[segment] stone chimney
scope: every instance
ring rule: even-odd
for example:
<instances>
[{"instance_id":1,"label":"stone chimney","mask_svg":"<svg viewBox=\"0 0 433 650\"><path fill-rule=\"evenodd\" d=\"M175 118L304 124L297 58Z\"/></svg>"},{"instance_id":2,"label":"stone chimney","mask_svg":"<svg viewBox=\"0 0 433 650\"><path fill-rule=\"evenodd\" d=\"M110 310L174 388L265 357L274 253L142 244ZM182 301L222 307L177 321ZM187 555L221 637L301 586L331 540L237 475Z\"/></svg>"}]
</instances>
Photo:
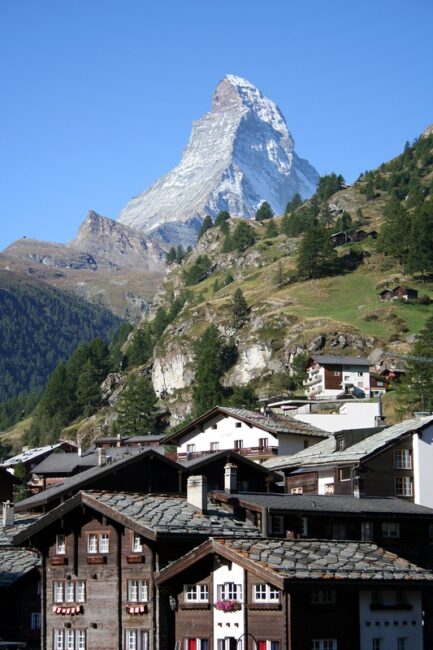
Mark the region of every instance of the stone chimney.
<instances>
[{"instance_id":1,"label":"stone chimney","mask_svg":"<svg viewBox=\"0 0 433 650\"><path fill-rule=\"evenodd\" d=\"M122 442L121 435L120 433L117 434L116 447L118 447L118 448L122 446Z\"/></svg>"},{"instance_id":2,"label":"stone chimney","mask_svg":"<svg viewBox=\"0 0 433 650\"><path fill-rule=\"evenodd\" d=\"M207 506L207 480L205 476L189 476L187 482L187 503L201 512L206 512Z\"/></svg>"},{"instance_id":3,"label":"stone chimney","mask_svg":"<svg viewBox=\"0 0 433 650\"><path fill-rule=\"evenodd\" d=\"M2 517L3 527L14 526L14 504L9 501L5 501L7 502L3 502Z\"/></svg>"},{"instance_id":4,"label":"stone chimney","mask_svg":"<svg viewBox=\"0 0 433 650\"><path fill-rule=\"evenodd\" d=\"M106 465L107 463L107 456L106 449L104 448L98 448L97 453L98 451L98 466L101 467Z\"/></svg>"},{"instance_id":5,"label":"stone chimney","mask_svg":"<svg viewBox=\"0 0 433 650\"><path fill-rule=\"evenodd\" d=\"M237 466L231 463L227 463L224 467L224 491L227 493L233 493L237 491Z\"/></svg>"}]
</instances>

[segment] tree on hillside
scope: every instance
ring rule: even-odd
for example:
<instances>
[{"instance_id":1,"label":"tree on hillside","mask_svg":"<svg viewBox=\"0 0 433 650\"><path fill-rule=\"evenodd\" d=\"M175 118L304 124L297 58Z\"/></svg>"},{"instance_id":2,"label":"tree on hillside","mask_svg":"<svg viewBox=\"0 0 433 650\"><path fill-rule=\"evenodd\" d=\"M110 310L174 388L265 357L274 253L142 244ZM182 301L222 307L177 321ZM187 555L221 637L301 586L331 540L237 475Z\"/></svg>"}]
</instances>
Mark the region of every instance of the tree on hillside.
<instances>
[{"instance_id":1,"label":"tree on hillside","mask_svg":"<svg viewBox=\"0 0 433 650\"><path fill-rule=\"evenodd\" d=\"M256 221L262 221L264 220L273 218L274 214L268 202L264 201L257 210L255 214L255 217Z\"/></svg>"},{"instance_id":2,"label":"tree on hillside","mask_svg":"<svg viewBox=\"0 0 433 650\"><path fill-rule=\"evenodd\" d=\"M419 334L410 354L415 358L409 358L406 363L405 372L401 386L397 389L406 412L425 411L433 411L433 316L426 321L424 327Z\"/></svg>"},{"instance_id":3,"label":"tree on hillside","mask_svg":"<svg viewBox=\"0 0 433 650\"><path fill-rule=\"evenodd\" d=\"M384 223L381 230L378 242L378 247L380 251L395 258L403 266L408 262L409 248L409 239L408 234L411 228L411 219L406 209L397 201L393 200L386 205L384 212Z\"/></svg>"},{"instance_id":4,"label":"tree on hillside","mask_svg":"<svg viewBox=\"0 0 433 650\"><path fill-rule=\"evenodd\" d=\"M433 248L433 199L427 199L422 206L415 209L411 221L408 261L408 270L413 273L420 273L424 277L425 273L433 271L433 258L432 254Z\"/></svg>"},{"instance_id":5,"label":"tree on hillside","mask_svg":"<svg viewBox=\"0 0 433 650\"><path fill-rule=\"evenodd\" d=\"M273 238L278 236L279 232L274 220L272 220L274 219L270 220L266 228L265 235L266 238Z\"/></svg>"},{"instance_id":6,"label":"tree on hillside","mask_svg":"<svg viewBox=\"0 0 433 650\"><path fill-rule=\"evenodd\" d=\"M330 198L332 195L343 188L345 182L343 176L332 173L331 174L320 177L316 192L316 196L320 202L323 202Z\"/></svg>"},{"instance_id":7,"label":"tree on hillside","mask_svg":"<svg viewBox=\"0 0 433 650\"><path fill-rule=\"evenodd\" d=\"M238 223L233 232L232 236L230 237L231 243L231 250L237 250L242 252L253 245L256 240L256 235L253 229L246 221L243 220Z\"/></svg>"},{"instance_id":8,"label":"tree on hillside","mask_svg":"<svg viewBox=\"0 0 433 650\"><path fill-rule=\"evenodd\" d=\"M223 389L220 381L222 373L221 362L221 349L222 345L218 330L215 325L210 325L205 331L195 346L195 378L193 392L194 412L197 417L211 408L222 402L223 398Z\"/></svg>"},{"instance_id":9,"label":"tree on hillside","mask_svg":"<svg viewBox=\"0 0 433 650\"><path fill-rule=\"evenodd\" d=\"M88 358L77 380L76 395L79 407L80 407L80 413L87 417L94 412L101 401L101 388L100 390L101 379L97 369Z\"/></svg>"},{"instance_id":10,"label":"tree on hillside","mask_svg":"<svg viewBox=\"0 0 433 650\"><path fill-rule=\"evenodd\" d=\"M206 231L212 228L214 224L213 223L212 219L208 214L204 219L198 234L197 239L200 239Z\"/></svg>"},{"instance_id":11,"label":"tree on hillside","mask_svg":"<svg viewBox=\"0 0 433 650\"><path fill-rule=\"evenodd\" d=\"M285 214L288 215L302 205L303 201L301 196L299 193L295 193L295 194L291 200L287 203L285 211Z\"/></svg>"},{"instance_id":12,"label":"tree on hillside","mask_svg":"<svg viewBox=\"0 0 433 650\"><path fill-rule=\"evenodd\" d=\"M294 358L291 364L291 368L293 372L292 378L294 383L296 387L302 388L303 382L307 376L307 369L309 360L309 356L305 353L298 353Z\"/></svg>"},{"instance_id":13,"label":"tree on hillside","mask_svg":"<svg viewBox=\"0 0 433 650\"><path fill-rule=\"evenodd\" d=\"M184 271L184 275L185 285L189 286L197 284L205 279L209 275L211 268L211 262L209 258L205 255L199 255L195 261L194 264Z\"/></svg>"},{"instance_id":14,"label":"tree on hillside","mask_svg":"<svg viewBox=\"0 0 433 650\"><path fill-rule=\"evenodd\" d=\"M230 214L228 211L222 210L224 211L220 211L215 219L214 225L217 227L222 225L222 224L227 222L230 218Z\"/></svg>"},{"instance_id":15,"label":"tree on hillside","mask_svg":"<svg viewBox=\"0 0 433 650\"><path fill-rule=\"evenodd\" d=\"M176 261L177 256L176 252L176 248L173 246L172 246L167 253L165 259L166 264L169 265Z\"/></svg>"},{"instance_id":16,"label":"tree on hillside","mask_svg":"<svg viewBox=\"0 0 433 650\"><path fill-rule=\"evenodd\" d=\"M233 326L237 329L241 328L247 321L249 317L250 309L247 303L243 293L241 289L237 288L233 295L233 300L231 304L232 318L232 322Z\"/></svg>"},{"instance_id":17,"label":"tree on hillside","mask_svg":"<svg viewBox=\"0 0 433 650\"><path fill-rule=\"evenodd\" d=\"M297 271L299 276L309 279L313 279L328 275L336 271L338 263L338 256L333 246L327 230L319 224L316 223L311 225L304 235L299 249L297 261Z\"/></svg>"},{"instance_id":18,"label":"tree on hillside","mask_svg":"<svg viewBox=\"0 0 433 650\"><path fill-rule=\"evenodd\" d=\"M116 409L118 416L116 423L116 431L122 434L133 435L144 435L155 432L157 428L157 412L156 405L157 399L151 383L147 378L130 375L125 389L116 405Z\"/></svg>"},{"instance_id":19,"label":"tree on hillside","mask_svg":"<svg viewBox=\"0 0 433 650\"><path fill-rule=\"evenodd\" d=\"M153 353L153 344L150 329L153 325L138 328L135 332L133 337L126 350L125 367L128 368L135 367L146 363Z\"/></svg>"}]
</instances>

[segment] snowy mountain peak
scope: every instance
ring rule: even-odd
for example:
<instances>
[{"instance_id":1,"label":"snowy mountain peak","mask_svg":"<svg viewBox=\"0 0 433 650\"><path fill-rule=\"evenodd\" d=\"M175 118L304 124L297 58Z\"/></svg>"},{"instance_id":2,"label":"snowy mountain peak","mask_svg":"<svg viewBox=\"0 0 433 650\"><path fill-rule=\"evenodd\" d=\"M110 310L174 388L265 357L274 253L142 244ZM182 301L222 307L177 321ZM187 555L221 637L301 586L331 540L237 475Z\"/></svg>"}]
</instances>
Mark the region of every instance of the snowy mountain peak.
<instances>
[{"instance_id":1,"label":"snowy mountain peak","mask_svg":"<svg viewBox=\"0 0 433 650\"><path fill-rule=\"evenodd\" d=\"M288 201L297 191L305 199L313 194L319 178L315 169L306 161L299 158L294 150L294 141L287 127L284 117L275 102L266 97L253 84L239 76L228 75L219 82L214 92L211 111L193 124L191 136L180 163L170 172L156 181L151 187L130 201L119 216L119 221L143 232L151 232L169 242L194 243L197 231L205 215L215 216L221 210L228 210L233 216L252 218L261 202L267 201L277 215L282 213Z\"/></svg>"}]
</instances>

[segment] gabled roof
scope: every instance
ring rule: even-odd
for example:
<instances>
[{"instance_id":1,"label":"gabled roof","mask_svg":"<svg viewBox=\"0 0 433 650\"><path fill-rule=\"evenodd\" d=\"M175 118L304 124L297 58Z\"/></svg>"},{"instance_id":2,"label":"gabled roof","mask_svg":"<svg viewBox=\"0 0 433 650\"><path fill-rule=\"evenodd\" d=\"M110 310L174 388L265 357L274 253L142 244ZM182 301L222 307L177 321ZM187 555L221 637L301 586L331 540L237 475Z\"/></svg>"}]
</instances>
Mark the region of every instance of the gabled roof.
<instances>
[{"instance_id":1,"label":"gabled roof","mask_svg":"<svg viewBox=\"0 0 433 650\"><path fill-rule=\"evenodd\" d=\"M41 506L46 504L60 497L68 496L90 485L97 480L114 472L147 456L155 456L160 460L178 469L180 468L179 464L164 456L156 450L150 447L145 448L129 448L125 449L123 454L120 458L101 466L92 467L86 470L66 479L61 483L49 488L38 494L30 497L18 503L15 510L21 511Z\"/></svg>"},{"instance_id":2,"label":"gabled roof","mask_svg":"<svg viewBox=\"0 0 433 650\"><path fill-rule=\"evenodd\" d=\"M8 587L34 569L40 566L40 557L36 552L24 549L10 548L12 549L0 549L0 588Z\"/></svg>"},{"instance_id":3,"label":"gabled roof","mask_svg":"<svg viewBox=\"0 0 433 650\"><path fill-rule=\"evenodd\" d=\"M367 366L371 366L372 364L370 360L366 358L346 356L319 355L313 354L311 357L313 360L321 365L325 365L329 364L334 365Z\"/></svg>"},{"instance_id":4,"label":"gabled roof","mask_svg":"<svg viewBox=\"0 0 433 650\"><path fill-rule=\"evenodd\" d=\"M4 461L2 464L5 467L9 467L13 466L18 463L25 463L30 461L35 460L39 457L50 452L54 452L56 449L60 449L66 446L76 446L72 443L59 442L53 445L49 445L42 447L30 449L19 454Z\"/></svg>"},{"instance_id":5,"label":"gabled roof","mask_svg":"<svg viewBox=\"0 0 433 650\"><path fill-rule=\"evenodd\" d=\"M410 419L384 429L358 442L344 450L336 450L336 444L334 438L323 441L292 456L283 456L270 459L263 464L270 469L280 469L292 467L316 467L326 465L347 464L361 461L381 451L401 438L416 432L422 431L426 427L433 423L433 416Z\"/></svg>"},{"instance_id":6,"label":"gabled roof","mask_svg":"<svg viewBox=\"0 0 433 650\"><path fill-rule=\"evenodd\" d=\"M230 540L216 539L209 541L167 566L157 574L155 583L162 584L209 555L216 554L240 565L278 587L283 589L294 582L324 581L328 585L333 582L340 584L344 581L360 583L414 583L414 586L421 583L433 584L433 574L371 543L327 540L307 540L243 539Z\"/></svg>"},{"instance_id":7,"label":"gabled roof","mask_svg":"<svg viewBox=\"0 0 433 650\"><path fill-rule=\"evenodd\" d=\"M215 535L233 537L239 536L248 537L256 537L260 534L257 528L248 522L237 521L233 515L219 506L211 504L208 510L204 513L189 505L184 497L160 494L156 495L121 492L95 491L88 491L79 493L45 515L39 518L35 524L29 526L14 537L14 544L21 544L70 511L83 504L121 524L150 539L156 539L162 536L188 536L207 537Z\"/></svg>"},{"instance_id":8,"label":"gabled roof","mask_svg":"<svg viewBox=\"0 0 433 650\"><path fill-rule=\"evenodd\" d=\"M196 471L214 462L224 459L230 460L230 462L239 463L246 465L253 470L268 475L273 474L272 470L265 467L260 463L258 463L242 455L230 450L222 450L215 453L210 453L204 456L189 460L185 460L179 461L179 464L183 466L190 471ZM280 475L273 477L277 480L281 480Z\"/></svg>"},{"instance_id":9,"label":"gabled roof","mask_svg":"<svg viewBox=\"0 0 433 650\"><path fill-rule=\"evenodd\" d=\"M14 519L14 524L11 526L4 526L0 525L0 547L9 547L13 545L13 537L33 523L40 519L41 515L40 513L16 513Z\"/></svg>"},{"instance_id":10,"label":"gabled roof","mask_svg":"<svg viewBox=\"0 0 433 650\"><path fill-rule=\"evenodd\" d=\"M81 467L92 467L98 464L97 453L89 455L81 456L76 453L66 453L62 454L56 453L46 457L43 461L33 468L32 473L35 474L49 474L70 473Z\"/></svg>"},{"instance_id":11,"label":"gabled roof","mask_svg":"<svg viewBox=\"0 0 433 650\"><path fill-rule=\"evenodd\" d=\"M427 517L433 521L433 509L400 499L396 497L362 497L330 495L317 495L311 494L295 495L284 493L229 493L218 491L210 492L210 498L220 502L226 502L230 504L238 504L246 508L261 510L265 508L275 511L311 512L317 514L342 514L390 516L406 516Z\"/></svg>"},{"instance_id":12,"label":"gabled roof","mask_svg":"<svg viewBox=\"0 0 433 650\"><path fill-rule=\"evenodd\" d=\"M218 415L229 416L277 436L280 434L289 434L318 437L324 438L328 437L328 433L312 425L296 420L286 415L282 416L271 413L269 415L259 412L245 409L216 406L178 431L166 437L164 442L172 442L177 440L197 427Z\"/></svg>"}]
</instances>

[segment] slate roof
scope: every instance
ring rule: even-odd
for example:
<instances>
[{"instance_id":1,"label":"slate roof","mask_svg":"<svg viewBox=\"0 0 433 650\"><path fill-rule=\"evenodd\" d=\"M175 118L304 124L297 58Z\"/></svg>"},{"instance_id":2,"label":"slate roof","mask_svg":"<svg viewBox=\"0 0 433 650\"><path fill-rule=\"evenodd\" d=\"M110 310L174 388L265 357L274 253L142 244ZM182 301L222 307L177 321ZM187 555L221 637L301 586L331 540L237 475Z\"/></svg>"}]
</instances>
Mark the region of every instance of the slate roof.
<instances>
[{"instance_id":1,"label":"slate roof","mask_svg":"<svg viewBox=\"0 0 433 650\"><path fill-rule=\"evenodd\" d=\"M14 536L26 528L33 523L40 519L41 515L40 513L15 513L14 526L4 526L0 525L0 548L10 546L12 545Z\"/></svg>"},{"instance_id":2,"label":"slate roof","mask_svg":"<svg viewBox=\"0 0 433 650\"><path fill-rule=\"evenodd\" d=\"M368 582L381 585L385 582L394 584L409 583L433 583L433 573L415 565L371 543L327 540L236 539L216 539L208 541L162 569L156 576L156 583L160 584L170 579L210 554L215 553L237 563L283 589L295 581L324 581L329 586L334 581L340 585L344 581Z\"/></svg>"},{"instance_id":3,"label":"slate roof","mask_svg":"<svg viewBox=\"0 0 433 650\"><path fill-rule=\"evenodd\" d=\"M61 448L65 444L61 442L55 444L37 448L30 449L6 460L2 463L4 467L9 467L21 462L24 463L34 460L43 455L51 451L53 452L57 449Z\"/></svg>"},{"instance_id":4,"label":"slate roof","mask_svg":"<svg viewBox=\"0 0 433 650\"><path fill-rule=\"evenodd\" d=\"M80 456L76 453L66 453L62 454L58 453L52 454L46 458L33 469L31 473L38 474L47 474L70 473L81 467L83 468L96 467L98 464L98 452L96 449L90 453L87 453ZM111 461L117 460L124 457L125 455L130 457L131 453L131 448L126 447L115 447L105 448L107 458L111 458Z\"/></svg>"},{"instance_id":5,"label":"slate roof","mask_svg":"<svg viewBox=\"0 0 433 650\"><path fill-rule=\"evenodd\" d=\"M255 471L270 475L273 471L264 467L264 466L242 455L230 450L220 450L222 451L207 454L207 455L198 457L194 459L178 461L180 465L184 467L188 470L193 470L219 460L227 458L229 456L231 461L235 463L239 462L247 465Z\"/></svg>"},{"instance_id":6,"label":"slate roof","mask_svg":"<svg viewBox=\"0 0 433 650\"><path fill-rule=\"evenodd\" d=\"M239 555L268 568L281 577L295 579L328 579L369 580L405 580L410 581L425 580L433 582L433 574L371 543L324 540L229 540L217 541L216 545L223 544Z\"/></svg>"},{"instance_id":7,"label":"slate roof","mask_svg":"<svg viewBox=\"0 0 433 650\"><path fill-rule=\"evenodd\" d=\"M295 495L279 493L234 493L228 494L224 492L215 491L210 493L211 499L226 501L236 499L243 505L259 506L261 508L268 508L274 511L311 511L315 513L338 513L361 514L426 516L433 520L433 509L412 503L396 497L361 497L329 495Z\"/></svg>"},{"instance_id":8,"label":"slate roof","mask_svg":"<svg viewBox=\"0 0 433 650\"><path fill-rule=\"evenodd\" d=\"M7 587L11 585L30 571L35 568L40 566L40 559L38 554L33 551L22 549L0 549L0 587Z\"/></svg>"},{"instance_id":9,"label":"slate roof","mask_svg":"<svg viewBox=\"0 0 433 650\"><path fill-rule=\"evenodd\" d=\"M371 361L367 358L347 356L320 355L312 354L311 357L313 360L321 365L325 365L329 364L334 365L341 365L370 366L372 365Z\"/></svg>"},{"instance_id":10,"label":"slate roof","mask_svg":"<svg viewBox=\"0 0 433 650\"><path fill-rule=\"evenodd\" d=\"M384 429L352 445L344 450L335 451L336 443L333 437L325 441L320 442L309 448L291 456L281 456L270 459L263 464L270 469L280 469L292 467L311 467L359 462L361 460L383 449L405 435L419 431L433 423L433 416L410 419Z\"/></svg>"},{"instance_id":11,"label":"slate roof","mask_svg":"<svg viewBox=\"0 0 433 650\"><path fill-rule=\"evenodd\" d=\"M93 491L82 491L45 515L41 516L34 526L29 527L14 538L14 543L19 544L41 530L54 521L82 503L147 537L155 539L159 536L171 535L191 535L199 537L219 536L230 537L256 537L261 534L258 529L250 523L236 520L233 515L220 506L212 504L205 514L188 504L186 498L159 494L155 495L121 492Z\"/></svg>"},{"instance_id":12,"label":"slate roof","mask_svg":"<svg viewBox=\"0 0 433 650\"><path fill-rule=\"evenodd\" d=\"M73 476L66 478L63 482L49 488L20 502L16 506L16 511L22 511L41 506L59 497L63 496L69 492L76 492L100 477L107 475L142 456L153 454L157 454L168 463L177 464L165 457L152 447L144 448L125 448L121 457L103 466L95 466L81 472Z\"/></svg>"},{"instance_id":13,"label":"slate roof","mask_svg":"<svg viewBox=\"0 0 433 650\"><path fill-rule=\"evenodd\" d=\"M325 438L330 434L310 424L296 420L286 415L277 415L273 413L266 415L263 413L246 409L216 406L212 409L195 420L179 431L166 437L165 442L173 441L192 430L199 424L205 422L215 416L219 413L227 415L257 427L276 436L279 434L298 434L304 436L311 436Z\"/></svg>"}]
</instances>

